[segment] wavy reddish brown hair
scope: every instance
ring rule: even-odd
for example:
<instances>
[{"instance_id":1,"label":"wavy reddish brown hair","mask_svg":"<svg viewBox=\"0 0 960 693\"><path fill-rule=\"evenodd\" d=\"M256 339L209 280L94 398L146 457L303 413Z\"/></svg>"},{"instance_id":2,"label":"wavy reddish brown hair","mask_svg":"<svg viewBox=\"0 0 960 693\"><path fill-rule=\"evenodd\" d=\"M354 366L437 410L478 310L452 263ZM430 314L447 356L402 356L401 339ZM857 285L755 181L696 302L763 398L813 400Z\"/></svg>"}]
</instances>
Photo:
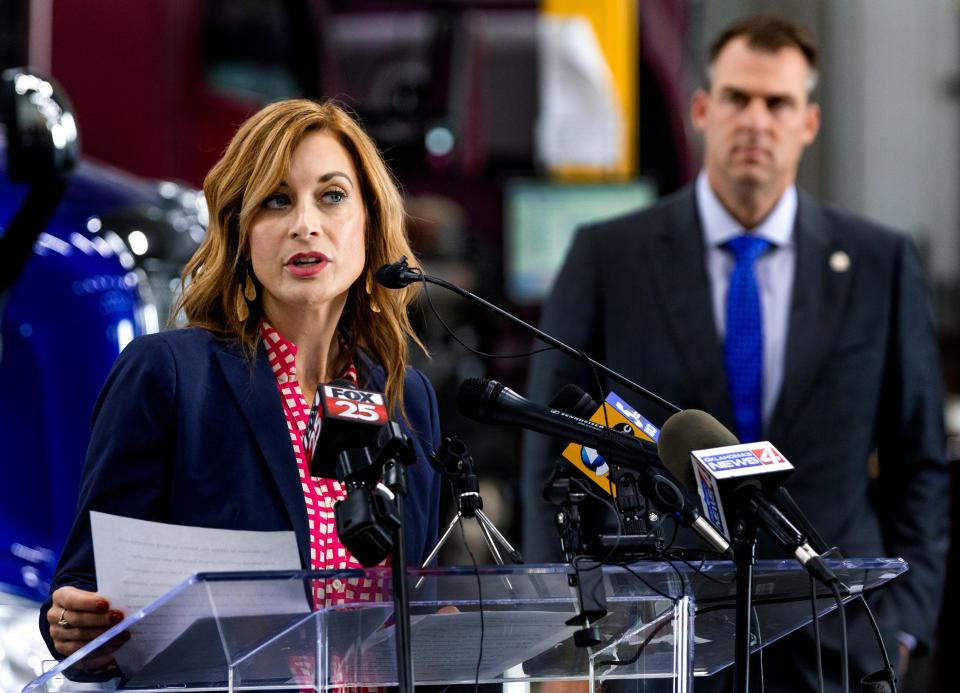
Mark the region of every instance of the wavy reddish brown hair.
<instances>
[{"instance_id":1,"label":"wavy reddish brown hair","mask_svg":"<svg viewBox=\"0 0 960 693\"><path fill-rule=\"evenodd\" d=\"M287 173L292 153L308 132L322 131L334 137L350 155L357 172L367 219L365 234L366 265L363 273L350 289L341 324L351 337L353 346L362 348L384 367L386 378L385 394L390 405L403 411L403 386L409 339L424 348L412 329L407 308L415 298L417 289L387 290L372 280L375 269L404 255L414 259L405 231L405 210L402 196L378 149L353 116L332 101L286 100L267 105L242 125L204 181L204 193L209 210L209 226L201 246L185 266L181 277L183 290L173 314L183 310L188 323L245 345L252 359L259 345L259 321L263 314L259 299L249 304L249 316L241 318L242 291L249 259L249 227L263 200L276 189Z\"/></svg>"}]
</instances>

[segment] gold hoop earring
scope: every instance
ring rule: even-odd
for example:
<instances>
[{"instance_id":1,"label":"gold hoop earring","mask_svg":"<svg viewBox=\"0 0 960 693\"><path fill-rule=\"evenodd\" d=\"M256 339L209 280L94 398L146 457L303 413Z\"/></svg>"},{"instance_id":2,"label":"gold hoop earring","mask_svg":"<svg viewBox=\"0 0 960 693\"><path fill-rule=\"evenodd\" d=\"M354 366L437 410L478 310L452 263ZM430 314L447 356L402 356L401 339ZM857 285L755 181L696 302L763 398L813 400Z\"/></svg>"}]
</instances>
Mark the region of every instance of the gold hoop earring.
<instances>
[{"instance_id":1,"label":"gold hoop earring","mask_svg":"<svg viewBox=\"0 0 960 693\"><path fill-rule=\"evenodd\" d=\"M243 296L248 302L252 302L256 300L257 294L256 286L252 279L250 270L246 275L243 292Z\"/></svg>"}]
</instances>

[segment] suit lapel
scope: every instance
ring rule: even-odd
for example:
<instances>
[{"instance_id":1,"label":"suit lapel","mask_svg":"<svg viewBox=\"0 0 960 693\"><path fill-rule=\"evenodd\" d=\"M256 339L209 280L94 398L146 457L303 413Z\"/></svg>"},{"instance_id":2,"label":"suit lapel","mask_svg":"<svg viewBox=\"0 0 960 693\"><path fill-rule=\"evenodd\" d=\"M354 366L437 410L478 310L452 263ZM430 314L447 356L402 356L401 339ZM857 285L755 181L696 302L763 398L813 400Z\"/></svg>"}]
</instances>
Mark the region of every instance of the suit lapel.
<instances>
[{"instance_id":1,"label":"suit lapel","mask_svg":"<svg viewBox=\"0 0 960 693\"><path fill-rule=\"evenodd\" d=\"M842 320L856 265L853 250L831 232L829 221L818 203L801 191L799 201L794 236L796 247L796 265L791 310L789 319L783 385L768 428L767 437L773 440L783 439L798 406L802 403L819 372L834 343ZM831 260L834 255L846 253L850 269L838 271L831 268Z\"/></svg>"},{"instance_id":2,"label":"suit lapel","mask_svg":"<svg viewBox=\"0 0 960 693\"><path fill-rule=\"evenodd\" d=\"M252 368L239 345L231 345L217 352L218 361L237 404L248 424L261 454L276 483L297 538L303 565L309 567L309 531L303 493L297 470L297 464L289 438L274 376L261 345Z\"/></svg>"},{"instance_id":3,"label":"suit lapel","mask_svg":"<svg viewBox=\"0 0 960 693\"><path fill-rule=\"evenodd\" d=\"M646 250L652 261L653 275L668 324L675 336L675 342L704 409L729 426L733 419L723 361L722 348L717 334L711 299L711 291L705 267L702 229L697 212L693 186L677 196L669 211L665 224L654 236L652 247Z\"/></svg>"}]
</instances>

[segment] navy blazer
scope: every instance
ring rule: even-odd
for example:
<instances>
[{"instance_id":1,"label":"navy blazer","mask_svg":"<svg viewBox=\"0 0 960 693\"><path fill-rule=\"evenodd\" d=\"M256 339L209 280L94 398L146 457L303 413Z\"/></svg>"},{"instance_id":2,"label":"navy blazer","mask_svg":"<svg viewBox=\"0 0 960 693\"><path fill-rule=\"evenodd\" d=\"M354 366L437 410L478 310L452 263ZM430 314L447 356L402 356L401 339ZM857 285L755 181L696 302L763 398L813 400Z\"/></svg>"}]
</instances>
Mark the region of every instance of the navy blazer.
<instances>
[{"instance_id":1,"label":"navy blazer","mask_svg":"<svg viewBox=\"0 0 960 693\"><path fill-rule=\"evenodd\" d=\"M932 638L941 594L947 533L947 472L942 414L943 399L932 313L916 249L908 237L819 202L800 191L795 229L796 269L789 320L782 390L762 436L775 444L796 467L786 486L826 539L849 556L903 556L911 569L882 592L882 614L890 630L904 630L925 643ZM543 313L542 328L683 408L706 409L730 429L734 422L720 340L716 331L701 228L692 185L647 209L581 229L574 241ZM529 560L546 558L543 547L556 546L549 508L539 496L553 463L544 438L530 434L525 441L524 492L524 552ZM595 393L593 374L581 364L556 352L545 352L534 358L528 397L547 402L562 385L574 382ZM669 413L614 384L616 390L655 423L662 424ZM867 461L875 454L880 476L871 480ZM848 264L831 262L842 253L850 260ZM876 651L868 632L864 644ZM769 546L771 558L784 554Z\"/></svg>"},{"instance_id":2,"label":"navy blazer","mask_svg":"<svg viewBox=\"0 0 960 693\"><path fill-rule=\"evenodd\" d=\"M96 591L89 511L94 510L134 518L200 527L264 531L294 530L303 568L310 566L308 521L303 493L276 382L262 344L252 363L241 345L220 340L207 330L192 328L165 332L136 339L119 355L94 408L92 433L81 484L76 519L61 556L50 591L65 585ZM419 462L407 469L408 494L405 506L405 551L409 563L419 565L432 547L437 534L440 479L427 457L440 443L437 400L430 382L417 369L406 369L403 401L410 426L400 422L412 440ZM356 360L362 388L382 391L385 381L384 371L361 352ZM49 599L40 613L41 632L51 647L46 619Z\"/></svg>"}]
</instances>

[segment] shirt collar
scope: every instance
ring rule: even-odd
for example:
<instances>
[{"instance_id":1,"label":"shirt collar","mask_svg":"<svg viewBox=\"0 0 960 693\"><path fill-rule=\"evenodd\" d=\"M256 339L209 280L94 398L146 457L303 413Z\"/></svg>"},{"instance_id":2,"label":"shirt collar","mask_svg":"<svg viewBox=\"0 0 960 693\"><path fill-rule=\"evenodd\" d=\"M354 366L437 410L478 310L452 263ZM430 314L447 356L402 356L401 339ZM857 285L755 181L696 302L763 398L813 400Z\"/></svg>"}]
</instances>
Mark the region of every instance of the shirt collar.
<instances>
[{"instance_id":1,"label":"shirt collar","mask_svg":"<svg viewBox=\"0 0 960 693\"><path fill-rule=\"evenodd\" d=\"M297 353L297 346L269 324L265 319L261 318L260 328L262 337L275 377L287 379L296 377L295 361Z\"/></svg>"},{"instance_id":2,"label":"shirt collar","mask_svg":"<svg viewBox=\"0 0 960 693\"><path fill-rule=\"evenodd\" d=\"M706 171L702 170L696 179L696 199L705 241L709 247L719 247L744 231L743 227L725 208L710 185ZM753 235L766 239L777 247L791 246L798 202L796 186L791 184L786 190L775 206L763 221L752 230Z\"/></svg>"},{"instance_id":3,"label":"shirt collar","mask_svg":"<svg viewBox=\"0 0 960 693\"><path fill-rule=\"evenodd\" d=\"M261 318L260 329L270 363L277 378L291 379L296 377L296 370L295 361L298 349L296 345L286 338L263 318ZM339 375L339 379L346 379L356 385L358 380L357 370L354 360L350 358L344 369ZM342 350L349 351L349 346L344 331L338 329L337 334L339 345Z\"/></svg>"}]
</instances>

